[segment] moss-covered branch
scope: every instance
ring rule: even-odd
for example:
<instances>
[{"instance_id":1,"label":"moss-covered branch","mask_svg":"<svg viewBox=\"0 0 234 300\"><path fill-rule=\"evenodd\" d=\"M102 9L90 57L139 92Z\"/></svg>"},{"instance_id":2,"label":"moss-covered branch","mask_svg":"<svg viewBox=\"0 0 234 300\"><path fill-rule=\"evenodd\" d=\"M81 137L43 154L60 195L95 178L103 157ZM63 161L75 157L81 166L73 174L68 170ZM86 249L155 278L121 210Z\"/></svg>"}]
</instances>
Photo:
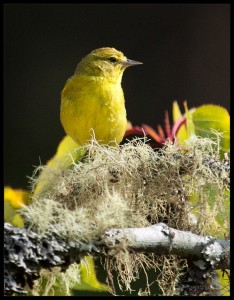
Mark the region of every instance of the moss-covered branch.
<instances>
[{"instance_id":1,"label":"moss-covered branch","mask_svg":"<svg viewBox=\"0 0 234 300\"><path fill-rule=\"evenodd\" d=\"M6 222L4 228L5 232L5 294L22 293L27 293L24 289L26 285L32 288L34 279L39 278L41 268L50 268L56 266L60 266L64 271L72 262L79 262L81 256L88 253L98 253L107 255L119 250L123 246L131 252L151 252L158 255L167 254L176 255L190 260L202 270L213 269L230 269L230 242L209 237L204 237L194 234L173 229L162 223L143 228L111 229L98 239L92 241L88 244L67 241L58 236L48 235L43 236L24 228L15 228Z\"/></svg>"},{"instance_id":2,"label":"moss-covered branch","mask_svg":"<svg viewBox=\"0 0 234 300\"><path fill-rule=\"evenodd\" d=\"M169 142L162 149L154 150L143 140L137 139L116 147L98 144L95 140L85 148L86 154L82 159L74 159L82 148L75 149L69 158L73 160L68 166L63 160L54 167L50 165L43 166L39 177L33 179L34 185L42 187L39 194L33 194L31 203L20 211L32 230L38 234L38 243L44 240L53 258L53 265L67 266L71 260L76 261L80 259L80 252L84 254L95 249L107 254L102 261L109 278L117 271L119 288L131 292L131 285L140 275L143 270L146 275L149 270L160 270L160 276L154 278L164 295L182 295L181 278L191 274L189 262L198 261L196 272L192 268L198 283L204 279L202 290L196 289L195 295L202 294L204 290L211 295L214 287L206 278L212 278L215 268L228 268L230 262L223 252L228 246L225 242L216 242L211 238L200 238L211 235L219 240L227 240L229 236L230 197L229 190L229 155L225 154L224 159L220 158L219 140L193 136L182 147ZM72 241L71 247L67 248L67 241ZM42 261L41 257L36 265L40 267ZM168 225L163 225L151 226L162 222ZM67 250L60 248L61 242ZM150 294L148 283L146 293ZM199 269L202 273L197 277ZM207 271L204 277L204 271L200 267ZM43 253L48 251L43 248Z\"/></svg>"}]
</instances>

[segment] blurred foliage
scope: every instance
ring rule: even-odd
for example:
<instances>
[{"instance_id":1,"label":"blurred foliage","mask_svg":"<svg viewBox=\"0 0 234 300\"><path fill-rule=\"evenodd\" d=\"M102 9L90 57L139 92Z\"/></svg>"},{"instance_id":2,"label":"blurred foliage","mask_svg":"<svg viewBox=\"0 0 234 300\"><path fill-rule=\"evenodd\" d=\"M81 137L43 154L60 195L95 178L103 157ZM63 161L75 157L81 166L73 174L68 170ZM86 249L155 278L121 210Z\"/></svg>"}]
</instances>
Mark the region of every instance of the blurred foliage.
<instances>
[{"instance_id":1,"label":"blurred foliage","mask_svg":"<svg viewBox=\"0 0 234 300\"><path fill-rule=\"evenodd\" d=\"M73 287L74 290L79 291L84 291L103 292L107 292L108 290L108 286L98 281L95 268L94 260L92 257L86 256L85 259L85 263L81 263L80 266L80 270L81 282L77 284ZM78 293L76 292L76 294L80 294Z\"/></svg>"},{"instance_id":2,"label":"blurred foliage","mask_svg":"<svg viewBox=\"0 0 234 300\"><path fill-rule=\"evenodd\" d=\"M14 189L10 187L4 187L4 221L10 223L16 227L23 227L24 225L24 221L22 217L18 212L18 209L22 208L24 205L28 205L30 197L29 196L29 192L25 190L18 189Z\"/></svg>"},{"instance_id":3,"label":"blurred foliage","mask_svg":"<svg viewBox=\"0 0 234 300\"><path fill-rule=\"evenodd\" d=\"M217 105L213 105L209 104L210 105L203 105L195 109L194 110L191 115L190 129L191 131L191 122L194 129L194 134L199 135L197 136L205 137L213 139L218 136L214 132L219 132L222 134L220 142L220 146L221 150L220 153L222 159L225 153L230 149L230 116L227 110L222 107Z\"/></svg>"}]
</instances>

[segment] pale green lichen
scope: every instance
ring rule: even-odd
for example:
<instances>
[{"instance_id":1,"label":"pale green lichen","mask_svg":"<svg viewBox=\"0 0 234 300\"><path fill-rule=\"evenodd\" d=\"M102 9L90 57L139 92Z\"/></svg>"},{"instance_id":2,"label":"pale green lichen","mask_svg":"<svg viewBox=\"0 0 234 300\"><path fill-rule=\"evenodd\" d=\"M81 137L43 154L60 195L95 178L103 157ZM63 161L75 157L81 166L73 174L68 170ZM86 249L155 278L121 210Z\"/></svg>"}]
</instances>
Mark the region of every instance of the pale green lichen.
<instances>
[{"instance_id":1,"label":"pale green lichen","mask_svg":"<svg viewBox=\"0 0 234 300\"><path fill-rule=\"evenodd\" d=\"M215 232L221 236L228 234L228 226L221 220L224 214L226 221L229 213L228 172L222 166L218 169L209 164L209 160L218 160L219 154L218 142L207 138L201 138L193 136L183 148L168 142L164 148L154 151L144 140L136 139L123 145L114 147L105 145L99 145L95 140L88 146L85 158L78 162L73 161L72 166L59 170L48 170L48 179L46 192L32 201L30 205L24 208L22 212L32 227L42 233L52 232L75 241L89 241L96 237L101 235L109 228L142 227L162 221L175 228L182 230L189 230L195 233L210 235ZM131 290L130 283L139 277L139 270L146 266L150 268L159 268L161 259L152 254L150 260L148 255L142 254L131 254L125 250L108 258L104 264L109 272L114 269L119 272L119 287L123 282L126 289ZM179 264L179 260L170 258L166 262L167 268L160 274L159 283L163 294L171 295L176 293L178 279L181 275L180 268L178 272L173 272L174 264ZM171 289L167 287L169 273L175 277ZM51 171L54 176L49 176ZM33 184L37 183L36 177Z\"/></svg>"}]
</instances>

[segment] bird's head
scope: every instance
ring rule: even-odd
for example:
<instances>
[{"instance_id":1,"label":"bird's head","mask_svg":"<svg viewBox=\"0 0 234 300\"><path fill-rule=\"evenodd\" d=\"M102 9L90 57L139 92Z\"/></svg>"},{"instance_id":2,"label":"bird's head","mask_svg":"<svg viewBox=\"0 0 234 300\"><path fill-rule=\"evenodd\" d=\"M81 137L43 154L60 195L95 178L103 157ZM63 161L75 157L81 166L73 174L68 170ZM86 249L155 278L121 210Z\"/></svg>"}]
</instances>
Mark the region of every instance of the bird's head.
<instances>
[{"instance_id":1,"label":"bird's head","mask_svg":"<svg viewBox=\"0 0 234 300\"><path fill-rule=\"evenodd\" d=\"M78 65L75 74L81 74L89 76L97 76L107 78L112 81L115 82L121 81L122 76L124 71L127 67L142 64L141 62L136 61L128 59L124 55L123 53L113 48L107 47L103 47L105 48L100 48L93 51L82 59Z\"/></svg>"}]
</instances>

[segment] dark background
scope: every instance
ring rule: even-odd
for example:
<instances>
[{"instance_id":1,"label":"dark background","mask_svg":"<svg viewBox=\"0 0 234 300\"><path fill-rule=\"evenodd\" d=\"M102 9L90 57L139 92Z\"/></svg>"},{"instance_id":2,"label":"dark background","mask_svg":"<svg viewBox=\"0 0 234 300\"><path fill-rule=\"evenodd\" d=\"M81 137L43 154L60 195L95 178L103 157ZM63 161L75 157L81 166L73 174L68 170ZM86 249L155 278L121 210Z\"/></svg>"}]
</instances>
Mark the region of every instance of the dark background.
<instances>
[{"instance_id":1,"label":"dark background","mask_svg":"<svg viewBox=\"0 0 234 300\"><path fill-rule=\"evenodd\" d=\"M129 69L124 73L123 81L128 117L134 125L139 125L143 122L152 126L162 123L165 109L171 111L172 101L176 99L182 107L183 100L187 99L189 107L196 106L206 103L220 104L229 110L230 100L230 5L225 4L84 4L5 4L4 9L4 173L4 184L24 188L28 187L27 175L31 175L35 165L46 162L55 152L58 144L64 134L59 118L60 102L60 93L66 81L73 73L80 59L94 49L105 46L110 46L122 51L128 58L141 61L145 64Z\"/></svg>"}]
</instances>

